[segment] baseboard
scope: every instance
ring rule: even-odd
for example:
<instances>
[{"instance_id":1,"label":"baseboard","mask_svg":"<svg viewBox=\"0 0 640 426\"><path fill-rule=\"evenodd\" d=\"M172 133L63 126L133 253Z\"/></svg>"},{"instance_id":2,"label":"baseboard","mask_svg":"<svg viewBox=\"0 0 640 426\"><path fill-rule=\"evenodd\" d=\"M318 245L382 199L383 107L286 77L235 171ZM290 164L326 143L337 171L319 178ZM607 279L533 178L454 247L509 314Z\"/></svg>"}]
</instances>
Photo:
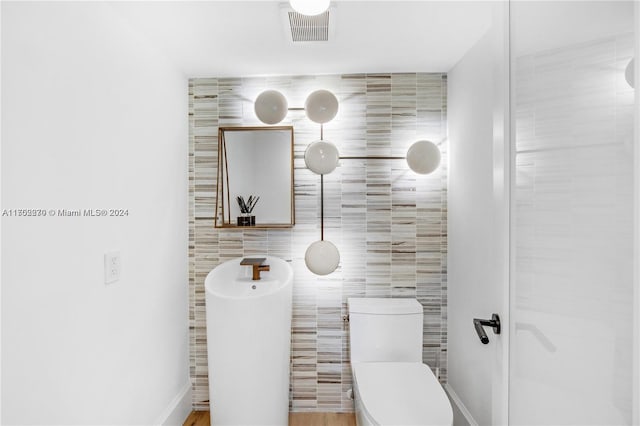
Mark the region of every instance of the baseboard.
<instances>
[{"instance_id":1,"label":"baseboard","mask_svg":"<svg viewBox=\"0 0 640 426\"><path fill-rule=\"evenodd\" d=\"M478 424L473 417L470 412L462 402L462 401L450 385L447 383L442 385L452 401L456 406L467 422L471 426L478 426Z\"/></svg>"},{"instance_id":2,"label":"baseboard","mask_svg":"<svg viewBox=\"0 0 640 426\"><path fill-rule=\"evenodd\" d=\"M182 426L184 422L192 411L192 385L189 380L167 407L162 414L154 424L156 425L169 426Z\"/></svg>"}]
</instances>

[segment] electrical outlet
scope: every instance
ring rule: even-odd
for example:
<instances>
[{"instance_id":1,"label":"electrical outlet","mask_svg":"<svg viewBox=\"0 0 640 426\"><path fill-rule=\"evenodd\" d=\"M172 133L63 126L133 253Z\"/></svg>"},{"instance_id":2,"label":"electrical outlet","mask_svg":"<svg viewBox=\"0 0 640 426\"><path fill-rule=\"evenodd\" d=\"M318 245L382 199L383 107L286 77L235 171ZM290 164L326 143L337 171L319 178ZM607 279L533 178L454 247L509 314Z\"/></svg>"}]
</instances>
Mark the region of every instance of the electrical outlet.
<instances>
[{"instance_id":1,"label":"electrical outlet","mask_svg":"<svg viewBox=\"0 0 640 426\"><path fill-rule=\"evenodd\" d=\"M104 258L104 268L105 284L112 283L119 280L121 271L121 259L119 251L114 251L105 253Z\"/></svg>"}]
</instances>

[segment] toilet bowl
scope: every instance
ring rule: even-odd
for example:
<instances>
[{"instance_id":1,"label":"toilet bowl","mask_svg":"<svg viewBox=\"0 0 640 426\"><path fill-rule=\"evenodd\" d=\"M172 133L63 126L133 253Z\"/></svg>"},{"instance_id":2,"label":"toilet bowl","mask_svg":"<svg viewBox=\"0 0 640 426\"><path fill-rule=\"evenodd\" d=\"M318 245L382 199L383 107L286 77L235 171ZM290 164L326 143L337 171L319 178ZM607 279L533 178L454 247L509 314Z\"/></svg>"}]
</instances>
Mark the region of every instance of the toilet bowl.
<instances>
[{"instance_id":1,"label":"toilet bowl","mask_svg":"<svg viewBox=\"0 0 640 426\"><path fill-rule=\"evenodd\" d=\"M354 381L354 388L357 425L452 425L453 415L449 401L437 379L428 366L421 363L404 363L383 362L379 363L364 363L353 365Z\"/></svg>"},{"instance_id":2,"label":"toilet bowl","mask_svg":"<svg viewBox=\"0 0 640 426\"><path fill-rule=\"evenodd\" d=\"M350 331L351 359L356 417L357 426L372 425L388 426L421 425L444 425L451 426L453 422L453 412L449 401L442 387L429 367L422 362L422 306L414 299L379 299L369 298L363 299L352 298L348 299Z\"/></svg>"}]
</instances>

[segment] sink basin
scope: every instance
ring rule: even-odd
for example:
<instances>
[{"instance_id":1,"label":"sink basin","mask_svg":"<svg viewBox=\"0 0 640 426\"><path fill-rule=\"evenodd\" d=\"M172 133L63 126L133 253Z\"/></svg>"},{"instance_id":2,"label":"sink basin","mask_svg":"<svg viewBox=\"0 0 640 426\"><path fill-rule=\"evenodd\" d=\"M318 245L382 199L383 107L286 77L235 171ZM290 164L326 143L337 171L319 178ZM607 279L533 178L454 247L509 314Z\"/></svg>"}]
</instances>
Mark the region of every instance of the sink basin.
<instances>
[{"instance_id":1,"label":"sink basin","mask_svg":"<svg viewBox=\"0 0 640 426\"><path fill-rule=\"evenodd\" d=\"M263 264L271 266L269 271L261 271L261 280L252 280L252 266L242 266L240 258L228 261L218 266L209 273L205 280L209 385L212 425L288 425L289 397L290 355L293 271L290 264L279 258L268 256L260 256L266 258Z\"/></svg>"},{"instance_id":2,"label":"sink basin","mask_svg":"<svg viewBox=\"0 0 640 426\"><path fill-rule=\"evenodd\" d=\"M286 262L281 259L273 257L266 257L264 264L270 266L270 271L265 271L261 272L261 279L257 281L252 280L252 266L240 266L241 258L234 259L221 264L209 273L205 281L206 291L216 297L232 299L246 299L257 298L275 294L284 290L284 287L292 283L293 272L291 266Z\"/></svg>"}]
</instances>

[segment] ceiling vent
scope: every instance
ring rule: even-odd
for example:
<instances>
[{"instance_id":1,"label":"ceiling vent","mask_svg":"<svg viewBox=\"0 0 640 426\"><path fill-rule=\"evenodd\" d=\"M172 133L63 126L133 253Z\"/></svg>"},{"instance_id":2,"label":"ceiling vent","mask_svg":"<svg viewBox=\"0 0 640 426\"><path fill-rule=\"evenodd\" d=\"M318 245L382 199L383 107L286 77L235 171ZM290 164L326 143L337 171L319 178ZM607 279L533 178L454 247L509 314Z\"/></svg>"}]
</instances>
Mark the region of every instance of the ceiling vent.
<instances>
[{"instance_id":1,"label":"ceiling vent","mask_svg":"<svg viewBox=\"0 0 640 426\"><path fill-rule=\"evenodd\" d=\"M283 19L288 40L294 44L301 44L323 42L327 42L332 39L334 22L335 8L331 7L325 12L315 16L309 16L301 14L293 10L288 5L282 9Z\"/></svg>"}]
</instances>

